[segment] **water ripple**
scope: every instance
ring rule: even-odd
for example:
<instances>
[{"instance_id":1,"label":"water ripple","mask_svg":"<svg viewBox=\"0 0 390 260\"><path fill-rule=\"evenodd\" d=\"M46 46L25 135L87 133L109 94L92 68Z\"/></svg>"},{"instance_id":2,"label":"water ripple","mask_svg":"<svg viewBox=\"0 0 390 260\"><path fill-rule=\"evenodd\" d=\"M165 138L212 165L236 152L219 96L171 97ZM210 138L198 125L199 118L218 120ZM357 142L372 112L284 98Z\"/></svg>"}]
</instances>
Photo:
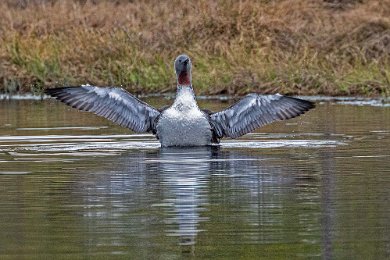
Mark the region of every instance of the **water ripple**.
<instances>
[{"instance_id":1,"label":"water ripple","mask_svg":"<svg viewBox=\"0 0 390 260\"><path fill-rule=\"evenodd\" d=\"M143 149L155 149L160 148L159 142L151 135L50 135L46 136L0 136L0 151L26 151L49 152L60 152L62 151L71 152L87 150L103 150L107 151L116 150ZM260 136L261 141L252 140L252 141L238 139L234 140L224 140L218 145L222 148L240 148L263 149L289 147L298 148L308 148L333 147L346 144L345 142L337 140L291 140L287 139L273 140L264 140L267 139L273 139L279 135L272 134L270 135L264 135L250 136L255 138ZM288 135L281 134L286 138Z\"/></svg>"}]
</instances>

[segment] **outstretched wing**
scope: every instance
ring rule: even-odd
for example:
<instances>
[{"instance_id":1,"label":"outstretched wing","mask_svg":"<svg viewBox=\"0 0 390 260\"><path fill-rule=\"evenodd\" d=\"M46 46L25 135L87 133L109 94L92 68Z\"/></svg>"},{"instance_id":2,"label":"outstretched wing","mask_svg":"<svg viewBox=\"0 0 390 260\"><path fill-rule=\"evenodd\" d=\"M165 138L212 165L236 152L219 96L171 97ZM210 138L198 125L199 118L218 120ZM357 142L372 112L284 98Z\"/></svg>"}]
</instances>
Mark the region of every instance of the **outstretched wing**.
<instances>
[{"instance_id":1,"label":"outstretched wing","mask_svg":"<svg viewBox=\"0 0 390 260\"><path fill-rule=\"evenodd\" d=\"M293 118L304 113L305 112L314 107L314 103L307 101L278 94L274 95L265 95L249 94L241 100L225 110L215 113L210 115L210 121L218 138L226 137L236 138L252 131L259 127L263 126L272 122L282 120Z\"/></svg>"},{"instance_id":2,"label":"outstretched wing","mask_svg":"<svg viewBox=\"0 0 390 260\"><path fill-rule=\"evenodd\" d=\"M154 123L160 112L156 109L143 102L121 88L107 87L97 87L88 85L84 85L79 87L68 87L49 89L45 90L45 93L57 99L74 108L84 111L92 112L124 127L126 127L136 132L148 132L153 130L155 126Z\"/></svg>"}]
</instances>

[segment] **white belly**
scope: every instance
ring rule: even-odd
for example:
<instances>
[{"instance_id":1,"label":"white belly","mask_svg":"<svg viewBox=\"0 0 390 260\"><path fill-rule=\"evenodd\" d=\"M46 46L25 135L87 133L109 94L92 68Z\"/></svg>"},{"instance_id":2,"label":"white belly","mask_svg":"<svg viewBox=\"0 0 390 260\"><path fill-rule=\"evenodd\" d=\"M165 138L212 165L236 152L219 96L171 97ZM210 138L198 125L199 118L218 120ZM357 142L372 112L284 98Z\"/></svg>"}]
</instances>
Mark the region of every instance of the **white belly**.
<instances>
[{"instance_id":1,"label":"white belly","mask_svg":"<svg viewBox=\"0 0 390 260\"><path fill-rule=\"evenodd\" d=\"M212 136L211 127L206 117L197 107L182 111L179 111L171 107L163 112L156 127L158 137L160 142L163 147L172 146L201 146L210 145Z\"/></svg>"}]
</instances>

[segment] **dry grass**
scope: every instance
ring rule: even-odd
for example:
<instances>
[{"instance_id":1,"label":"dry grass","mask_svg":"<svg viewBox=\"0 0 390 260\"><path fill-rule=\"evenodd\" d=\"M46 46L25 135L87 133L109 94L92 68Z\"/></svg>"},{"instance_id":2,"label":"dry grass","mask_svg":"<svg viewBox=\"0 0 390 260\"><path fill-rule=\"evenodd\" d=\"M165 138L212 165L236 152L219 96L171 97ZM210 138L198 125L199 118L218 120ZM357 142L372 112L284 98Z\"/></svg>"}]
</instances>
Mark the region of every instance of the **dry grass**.
<instances>
[{"instance_id":1,"label":"dry grass","mask_svg":"<svg viewBox=\"0 0 390 260\"><path fill-rule=\"evenodd\" d=\"M249 92L279 92L291 94L364 95L390 95L390 0L296 0L292 1L274 0L250 1L227 0L195 1L178 0L162 1L101 1L9 0L0 2L0 81L3 91L39 91L43 87L87 83L101 85L121 85L133 92L142 93L173 91L175 82L172 60L180 53L188 53L192 58L194 66L193 79L198 93L209 94L223 93L238 94Z\"/></svg>"}]
</instances>

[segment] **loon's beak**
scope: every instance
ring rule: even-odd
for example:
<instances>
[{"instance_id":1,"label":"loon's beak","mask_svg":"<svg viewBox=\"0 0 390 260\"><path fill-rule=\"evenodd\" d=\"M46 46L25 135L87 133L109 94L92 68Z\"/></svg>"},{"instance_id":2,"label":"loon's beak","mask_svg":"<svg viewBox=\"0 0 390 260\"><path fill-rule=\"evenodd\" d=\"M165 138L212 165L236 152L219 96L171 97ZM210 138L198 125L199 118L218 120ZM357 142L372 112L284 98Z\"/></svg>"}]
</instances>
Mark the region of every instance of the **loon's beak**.
<instances>
[{"instance_id":1,"label":"loon's beak","mask_svg":"<svg viewBox=\"0 0 390 260\"><path fill-rule=\"evenodd\" d=\"M187 72L189 68L188 63L189 65L189 59L187 59L183 61L182 64L181 69L180 67L181 72Z\"/></svg>"}]
</instances>

